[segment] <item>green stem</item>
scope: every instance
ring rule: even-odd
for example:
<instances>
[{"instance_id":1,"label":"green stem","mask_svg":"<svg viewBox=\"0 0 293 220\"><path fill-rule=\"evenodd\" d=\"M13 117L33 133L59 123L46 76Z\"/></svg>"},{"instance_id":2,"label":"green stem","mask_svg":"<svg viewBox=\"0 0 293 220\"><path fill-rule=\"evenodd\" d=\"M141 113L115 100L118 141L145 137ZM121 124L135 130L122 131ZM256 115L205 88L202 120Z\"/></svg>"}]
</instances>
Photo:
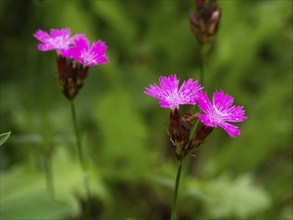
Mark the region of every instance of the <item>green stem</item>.
<instances>
[{"instance_id":1,"label":"green stem","mask_svg":"<svg viewBox=\"0 0 293 220\"><path fill-rule=\"evenodd\" d=\"M48 192L52 199L54 199L54 195L55 193L54 188L54 184L52 170L51 159L51 155L45 154L43 155L44 159L43 158L44 162L44 166L46 179L46 183Z\"/></svg>"},{"instance_id":2,"label":"green stem","mask_svg":"<svg viewBox=\"0 0 293 220\"><path fill-rule=\"evenodd\" d=\"M86 193L88 199L88 201L90 197L89 180L89 173L88 173L86 164L83 156L82 149L81 141L78 128L77 125L76 114L74 102L75 101L71 100L71 108L72 118L74 126L75 133L77 146L78 154L79 159L81 168L83 172L83 181Z\"/></svg>"},{"instance_id":3,"label":"green stem","mask_svg":"<svg viewBox=\"0 0 293 220\"><path fill-rule=\"evenodd\" d=\"M173 203L171 216L171 220L176 220L177 218L177 201L178 191L180 180L182 165L182 161L180 161L179 164L177 172L176 180L175 184L175 188L173 200Z\"/></svg>"},{"instance_id":4,"label":"green stem","mask_svg":"<svg viewBox=\"0 0 293 220\"><path fill-rule=\"evenodd\" d=\"M203 51L201 51L201 60L200 73L200 77L199 82L203 87L204 83L204 72L205 58L205 52Z\"/></svg>"},{"instance_id":5,"label":"green stem","mask_svg":"<svg viewBox=\"0 0 293 220\"><path fill-rule=\"evenodd\" d=\"M87 170L86 169L86 168L82 153L82 149L80 137L79 132L77 125L76 114L74 102L75 101L71 100L71 109L72 117L75 133L77 146L79 161L80 161L80 165L83 171Z\"/></svg>"},{"instance_id":6,"label":"green stem","mask_svg":"<svg viewBox=\"0 0 293 220\"><path fill-rule=\"evenodd\" d=\"M200 70L199 81L199 85L200 83L203 87L204 83L204 74L205 58L205 53L206 55L205 50L204 52L202 48L200 54ZM195 110L195 106L194 104L191 108L191 112L193 112Z\"/></svg>"}]
</instances>

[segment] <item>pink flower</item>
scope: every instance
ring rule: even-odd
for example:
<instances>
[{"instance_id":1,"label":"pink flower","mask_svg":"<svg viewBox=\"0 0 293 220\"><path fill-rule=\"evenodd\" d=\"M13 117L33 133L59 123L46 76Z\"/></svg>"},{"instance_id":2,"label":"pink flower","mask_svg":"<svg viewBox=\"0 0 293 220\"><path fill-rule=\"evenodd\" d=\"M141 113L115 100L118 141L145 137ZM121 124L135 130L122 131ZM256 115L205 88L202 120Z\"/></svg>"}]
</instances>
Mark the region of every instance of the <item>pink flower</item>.
<instances>
[{"instance_id":1,"label":"pink flower","mask_svg":"<svg viewBox=\"0 0 293 220\"><path fill-rule=\"evenodd\" d=\"M67 50L61 50L61 54L66 58L75 59L82 64L83 64L84 67L88 66L92 66L100 64L110 62L105 54L107 47L102 41L98 41L92 44L90 48L90 43L88 39L83 35L76 35L74 38L75 44L74 42L75 45Z\"/></svg>"},{"instance_id":2,"label":"pink flower","mask_svg":"<svg viewBox=\"0 0 293 220\"><path fill-rule=\"evenodd\" d=\"M74 37L70 37L71 32L69 28L59 29L51 29L50 34L50 36L48 33L41 30L36 31L36 33L32 35L37 39L43 43L38 44L38 49L41 51L56 50L58 54L59 53L61 49L68 49L74 42Z\"/></svg>"},{"instance_id":3,"label":"pink flower","mask_svg":"<svg viewBox=\"0 0 293 220\"><path fill-rule=\"evenodd\" d=\"M188 104L195 105L198 98L198 94L203 88L202 86L198 85L198 81L192 81L192 78L185 82L185 80L178 91L179 81L174 73L174 76L164 77L166 76L161 76L159 81L160 83L160 87L155 84L154 85L150 85L150 88L146 88L145 94L152 96L160 100L160 106L163 108L169 108L172 110L176 109L174 108L179 108L179 105Z\"/></svg>"},{"instance_id":4,"label":"pink flower","mask_svg":"<svg viewBox=\"0 0 293 220\"><path fill-rule=\"evenodd\" d=\"M234 138L238 135L240 135L240 131L237 126L235 126L226 122L242 122L248 118L244 115L246 110L243 110L243 106L232 106L234 99L230 95L226 94L221 90L214 93L212 104L210 101L206 93L202 92L199 95L198 104L199 108L206 114L197 114L202 123L208 126L215 127L219 126L223 128L230 136Z\"/></svg>"}]
</instances>

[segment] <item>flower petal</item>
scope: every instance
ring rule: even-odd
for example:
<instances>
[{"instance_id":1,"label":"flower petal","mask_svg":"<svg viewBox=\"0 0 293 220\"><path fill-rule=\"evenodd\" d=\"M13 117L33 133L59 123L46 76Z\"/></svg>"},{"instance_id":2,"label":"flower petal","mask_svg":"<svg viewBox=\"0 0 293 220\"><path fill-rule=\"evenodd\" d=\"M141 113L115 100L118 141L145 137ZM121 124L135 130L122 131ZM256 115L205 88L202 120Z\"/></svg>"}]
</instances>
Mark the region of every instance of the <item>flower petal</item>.
<instances>
[{"instance_id":1,"label":"flower petal","mask_svg":"<svg viewBox=\"0 0 293 220\"><path fill-rule=\"evenodd\" d=\"M210 114L214 112L214 110L212 105L207 95L208 94L202 91L199 93L199 97L197 101L198 103L199 108L204 112L207 114Z\"/></svg>"},{"instance_id":2,"label":"flower petal","mask_svg":"<svg viewBox=\"0 0 293 220\"><path fill-rule=\"evenodd\" d=\"M207 126L213 127L217 127L217 123L210 118L210 115L200 114L198 114L198 117L203 124Z\"/></svg>"},{"instance_id":3,"label":"flower petal","mask_svg":"<svg viewBox=\"0 0 293 220\"><path fill-rule=\"evenodd\" d=\"M244 111L243 106L233 106L227 110L228 116L224 117L224 120L230 122L241 122L247 119L247 116L243 115L245 114L245 109Z\"/></svg>"},{"instance_id":4,"label":"flower petal","mask_svg":"<svg viewBox=\"0 0 293 220\"><path fill-rule=\"evenodd\" d=\"M107 48L106 44L101 41L98 41L91 46L93 47L90 47L90 43L88 39L83 35L79 35L75 37L74 36L75 46L71 48L67 51L62 51L63 55L67 57L73 58L85 66L92 66L100 64L109 62L109 60L105 54L105 52Z\"/></svg>"},{"instance_id":5,"label":"flower petal","mask_svg":"<svg viewBox=\"0 0 293 220\"><path fill-rule=\"evenodd\" d=\"M59 55L60 50L67 49L69 48L70 44L72 44L72 41L70 37L70 29L68 28L57 30L59 29L51 29L50 33L51 35L51 37L48 33L41 30L36 31L36 33L32 35L37 39L43 43L38 45L38 49L42 51L55 50Z\"/></svg>"},{"instance_id":6,"label":"flower petal","mask_svg":"<svg viewBox=\"0 0 293 220\"><path fill-rule=\"evenodd\" d=\"M71 30L68 28L64 28L59 30L57 29L51 29L50 34L52 38L63 37L69 37L71 33Z\"/></svg>"},{"instance_id":7,"label":"flower petal","mask_svg":"<svg viewBox=\"0 0 293 220\"><path fill-rule=\"evenodd\" d=\"M233 138L234 138L239 135L240 135L240 131L238 127L234 125L224 122L220 122L222 123L217 124L221 127Z\"/></svg>"},{"instance_id":8,"label":"flower petal","mask_svg":"<svg viewBox=\"0 0 293 220\"><path fill-rule=\"evenodd\" d=\"M150 85L150 88L146 88L146 91L144 93L148 95L152 96L158 99L162 99L166 97L165 96L164 92L160 87L155 84L154 85Z\"/></svg>"},{"instance_id":9,"label":"flower petal","mask_svg":"<svg viewBox=\"0 0 293 220\"><path fill-rule=\"evenodd\" d=\"M215 106L216 107L218 111L223 112L228 109L232 105L234 101L233 97L227 94L226 94L221 90L215 92L213 98L213 106Z\"/></svg>"},{"instance_id":10,"label":"flower petal","mask_svg":"<svg viewBox=\"0 0 293 220\"><path fill-rule=\"evenodd\" d=\"M177 77L175 73L173 77L172 75L168 77L163 76L159 78L161 79L159 80L161 88L162 88L162 90L167 92L167 93L176 91L178 90L179 80L178 81Z\"/></svg>"},{"instance_id":11,"label":"flower petal","mask_svg":"<svg viewBox=\"0 0 293 220\"><path fill-rule=\"evenodd\" d=\"M98 41L94 43L93 44L90 50L90 51L96 55L97 56L101 56L105 54L103 53L105 53L107 49L107 45L103 42L102 41Z\"/></svg>"},{"instance_id":12,"label":"flower petal","mask_svg":"<svg viewBox=\"0 0 293 220\"><path fill-rule=\"evenodd\" d=\"M168 108L172 109L179 108L179 105L174 104L176 103L169 102L165 100L160 100L160 102L159 103L162 108Z\"/></svg>"},{"instance_id":13,"label":"flower petal","mask_svg":"<svg viewBox=\"0 0 293 220\"><path fill-rule=\"evenodd\" d=\"M193 104L195 105L197 100L199 97L199 93L203 88L202 86L198 85L198 80L194 81L191 79L187 80L189 81L183 82L183 83L180 88L178 93L179 93L181 97L185 104Z\"/></svg>"},{"instance_id":14,"label":"flower petal","mask_svg":"<svg viewBox=\"0 0 293 220\"><path fill-rule=\"evenodd\" d=\"M221 127L233 138L240 134L238 127L226 122L240 122L246 120L245 112L242 106L232 106L234 100L232 96L226 94L221 90L215 92L213 98L213 105L209 100L207 94L201 91L198 101L198 107L206 114L198 114L199 119L207 126L216 127L217 125Z\"/></svg>"},{"instance_id":15,"label":"flower petal","mask_svg":"<svg viewBox=\"0 0 293 220\"><path fill-rule=\"evenodd\" d=\"M38 48L40 51L44 51L55 50L55 47L53 45L47 44L38 44Z\"/></svg>"},{"instance_id":16,"label":"flower petal","mask_svg":"<svg viewBox=\"0 0 293 220\"><path fill-rule=\"evenodd\" d=\"M79 35L73 38L75 38L75 47L73 48L77 48L76 49L80 54L84 49L84 51L88 51L90 46L90 42L86 37L85 35Z\"/></svg>"},{"instance_id":17,"label":"flower petal","mask_svg":"<svg viewBox=\"0 0 293 220\"><path fill-rule=\"evenodd\" d=\"M161 76L159 80L160 84L160 86L155 85L157 84L151 85L150 85L149 89L148 87L144 93L154 97L160 100L160 105L164 108L168 108L172 109L179 108L179 105L187 104L191 104L195 105L198 97L198 95L199 91L203 88L199 85L198 86L198 81L192 81L192 79L190 79L186 82L184 82L178 91L179 80L177 78L176 74L167 77L165 76Z\"/></svg>"},{"instance_id":18,"label":"flower petal","mask_svg":"<svg viewBox=\"0 0 293 220\"><path fill-rule=\"evenodd\" d=\"M35 34L33 34L34 37L40 41L44 43L49 39L50 39L50 35L46 32L43 31L39 29L40 30L37 30Z\"/></svg>"},{"instance_id":19,"label":"flower petal","mask_svg":"<svg viewBox=\"0 0 293 220\"><path fill-rule=\"evenodd\" d=\"M106 44L101 41L98 41L94 43L93 44L90 50L89 49L89 53L91 57L91 62L89 62L89 65L96 65L109 62L109 61L105 53L107 49L107 48Z\"/></svg>"}]
</instances>

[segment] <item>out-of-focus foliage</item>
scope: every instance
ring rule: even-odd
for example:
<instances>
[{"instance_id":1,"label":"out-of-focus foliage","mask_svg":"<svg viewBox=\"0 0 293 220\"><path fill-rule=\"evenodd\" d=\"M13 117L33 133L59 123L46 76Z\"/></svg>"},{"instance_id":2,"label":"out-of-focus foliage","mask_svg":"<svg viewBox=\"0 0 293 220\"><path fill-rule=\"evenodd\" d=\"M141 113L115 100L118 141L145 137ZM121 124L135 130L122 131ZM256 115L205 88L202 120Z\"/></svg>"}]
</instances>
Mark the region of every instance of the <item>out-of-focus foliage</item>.
<instances>
[{"instance_id":1,"label":"out-of-focus foliage","mask_svg":"<svg viewBox=\"0 0 293 220\"><path fill-rule=\"evenodd\" d=\"M91 219L118 219L136 218L141 219L169 219L177 162L166 132L170 112L159 107L157 100L143 94L145 88L151 83L157 82L160 75L176 74L182 81L190 77L195 79L199 76L200 62L199 48L190 29L188 18L188 10L195 10L194 1L65 1L43 0L19 1L0 0L1 27L0 56L1 61L0 102L0 133L12 130L12 135L1 149L0 219ZM215 130L198 152L196 157L186 160L179 193L178 210L181 219L292 219L292 21L292 0L231 1L218 0L222 11L222 18L218 35L207 57L205 69L205 88L210 97L216 89L221 89L235 97L236 104L245 106L248 120L240 125L241 135L233 140L220 128ZM69 103L63 96L56 80L56 52L38 52L37 47L38 41L31 36L38 29L48 30L63 27L70 27L73 33L85 33L91 41L104 40L108 46L107 54L111 63L91 68L83 88L76 99L78 124L81 131L85 154L90 164L91 210L84 211L85 194L74 139ZM45 174L47 158L50 158L54 187L54 198L49 196Z\"/></svg>"},{"instance_id":2,"label":"out-of-focus foliage","mask_svg":"<svg viewBox=\"0 0 293 220\"><path fill-rule=\"evenodd\" d=\"M9 137L11 132L8 132L0 134L0 146L4 144L7 140Z\"/></svg>"}]
</instances>

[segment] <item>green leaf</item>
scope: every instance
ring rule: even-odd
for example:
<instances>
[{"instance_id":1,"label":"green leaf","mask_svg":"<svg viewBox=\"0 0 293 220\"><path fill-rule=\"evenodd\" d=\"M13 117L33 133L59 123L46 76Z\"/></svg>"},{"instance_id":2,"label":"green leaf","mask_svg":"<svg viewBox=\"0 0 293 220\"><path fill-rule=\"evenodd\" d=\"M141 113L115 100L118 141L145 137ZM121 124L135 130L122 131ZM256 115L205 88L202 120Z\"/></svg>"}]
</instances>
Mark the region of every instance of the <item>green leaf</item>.
<instances>
[{"instance_id":1,"label":"green leaf","mask_svg":"<svg viewBox=\"0 0 293 220\"><path fill-rule=\"evenodd\" d=\"M5 132L7 133L0 134L0 147L9 137L11 132Z\"/></svg>"},{"instance_id":2,"label":"green leaf","mask_svg":"<svg viewBox=\"0 0 293 220\"><path fill-rule=\"evenodd\" d=\"M62 144L60 145L54 153L52 163L52 168L54 184L55 198L52 200L47 192L45 181L45 175L38 170L25 164L19 164L12 169L6 172L1 172L0 177L0 192L1 196L0 201L0 219L63 219L69 216L76 216L80 211L78 198L85 198L85 191L83 188L83 177L78 162L71 159ZM107 190L102 182L99 174L93 172L98 169L90 169L91 195L106 203L108 196Z\"/></svg>"},{"instance_id":3,"label":"green leaf","mask_svg":"<svg viewBox=\"0 0 293 220\"><path fill-rule=\"evenodd\" d=\"M142 175L142 173L148 169L148 162L151 157L149 149L146 144L146 139L147 131L145 127L133 100L127 91L121 88L120 90L113 90L98 100L96 107L96 116L97 122L101 127L101 132L103 136L103 142L100 154L104 156L100 158L100 162L103 160L102 164L108 164L108 169L110 170L102 169L109 175L116 176L117 171L117 167L119 167L119 171L120 177L123 177L131 179ZM121 125L119 126L112 126L114 125Z\"/></svg>"},{"instance_id":4,"label":"green leaf","mask_svg":"<svg viewBox=\"0 0 293 220\"><path fill-rule=\"evenodd\" d=\"M204 193L208 196L208 200L205 201L204 205L207 212L210 218L228 218L229 216L233 216L238 219L247 219L255 214L265 212L269 208L271 204L271 200L268 192L261 187L254 183L252 176L248 174L244 174L233 180L230 175L223 174L218 178L210 181L205 184L202 189Z\"/></svg>"}]
</instances>

